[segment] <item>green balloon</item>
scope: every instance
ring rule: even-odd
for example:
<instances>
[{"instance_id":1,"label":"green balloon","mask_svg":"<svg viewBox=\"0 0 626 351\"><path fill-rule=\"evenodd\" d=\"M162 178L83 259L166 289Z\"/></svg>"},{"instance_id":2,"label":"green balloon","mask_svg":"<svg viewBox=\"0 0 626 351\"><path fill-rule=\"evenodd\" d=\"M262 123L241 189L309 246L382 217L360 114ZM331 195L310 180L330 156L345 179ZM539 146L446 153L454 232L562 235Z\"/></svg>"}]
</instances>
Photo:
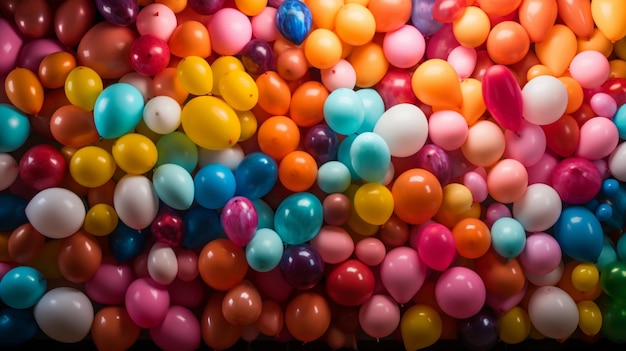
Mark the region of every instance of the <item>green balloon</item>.
<instances>
[{"instance_id":1,"label":"green balloon","mask_svg":"<svg viewBox=\"0 0 626 351\"><path fill-rule=\"evenodd\" d=\"M601 284L603 289L606 294L613 298L626 301L626 262L620 261L615 261L605 266L601 274Z\"/></svg>"},{"instance_id":2,"label":"green balloon","mask_svg":"<svg viewBox=\"0 0 626 351\"><path fill-rule=\"evenodd\" d=\"M626 343L626 302L622 300L609 299L602 310L603 319L602 323L601 334L610 341L614 343Z\"/></svg>"}]
</instances>

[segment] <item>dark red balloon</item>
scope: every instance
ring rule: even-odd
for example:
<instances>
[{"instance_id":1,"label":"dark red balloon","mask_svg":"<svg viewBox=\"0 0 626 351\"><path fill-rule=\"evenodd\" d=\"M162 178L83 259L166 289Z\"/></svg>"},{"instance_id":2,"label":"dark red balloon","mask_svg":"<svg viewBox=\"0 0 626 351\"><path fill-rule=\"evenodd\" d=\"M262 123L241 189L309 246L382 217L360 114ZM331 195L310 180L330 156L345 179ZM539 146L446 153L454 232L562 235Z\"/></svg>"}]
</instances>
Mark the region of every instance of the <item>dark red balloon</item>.
<instances>
[{"instance_id":1,"label":"dark red balloon","mask_svg":"<svg viewBox=\"0 0 626 351\"><path fill-rule=\"evenodd\" d=\"M326 290L331 300L342 306L357 306L363 304L372 296L375 286L375 280L374 275L368 266L357 260L353 259L349 259L335 267L328 275L326 279Z\"/></svg>"},{"instance_id":2,"label":"dark red balloon","mask_svg":"<svg viewBox=\"0 0 626 351\"><path fill-rule=\"evenodd\" d=\"M22 0L16 4L14 16L15 22L18 29L25 37L32 38L41 38L49 35L52 31L53 16L51 7L46 0Z\"/></svg>"},{"instance_id":3,"label":"dark red balloon","mask_svg":"<svg viewBox=\"0 0 626 351\"><path fill-rule=\"evenodd\" d=\"M546 136L546 143L548 148L558 155L564 157L572 156L578 145L578 141L580 133L580 128L575 118L569 115L564 115L558 120L552 124L541 126Z\"/></svg>"},{"instance_id":4,"label":"dark red balloon","mask_svg":"<svg viewBox=\"0 0 626 351\"><path fill-rule=\"evenodd\" d=\"M407 70L396 68L390 68L380 82L375 86L375 90L379 93L384 103L386 109L398 104L403 103L417 104L417 98L412 90L411 77L411 73Z\"/></svg>"},{"instance_id":5,"label":"dark red balloon","mask_svg":"<svg viewBox=\"0 0 626 351\"><path fill-rule=\"evenodd\" d=\"M164 207L155 218L150 227L152 235L159 241L174 247L179 246L184 233L183 220L182 216L176 211L166 206Z\"/></svg>"},{"instance_id":6,"label":"dark red balloon","mask_svg":"<svg viewBox=\"0 0 626 351\"><path fill-rule=\"evenodd\" d=\"M40 191L49 188L59 186L63 180L67 171L67 163L61 152L52 146L47 144L41 144L28 149L20 160L19 167L19 173L20 177L24 183L32 188Z\"/></svg>"},{"instance_id":7,"label":"dark red balloon","mask_svg":"<svg viewBox=\"0 0 626 351\"><path fill-rule=\"evenodd\" d=\"M96 10L93 0L67 0L59 6L54 15L54 29L56 36L61 43L67 46L74 46L78 44L83 36L92 27L95 17Z\"/></svg>"},{"instance_id":8,"label":"dark red balloon","mask_svg":"<svg viewBox=\"0 0 626 351\"><path fill-rule=\"evenodd\" d=\"M167 67L170 61L170 52L168 44L163 40L151 35L142 35L135 40L131 46L130 51L131 57L130 61L134 70L142 75L151 76L155 75Z\"/></svg>"}]
</instances>

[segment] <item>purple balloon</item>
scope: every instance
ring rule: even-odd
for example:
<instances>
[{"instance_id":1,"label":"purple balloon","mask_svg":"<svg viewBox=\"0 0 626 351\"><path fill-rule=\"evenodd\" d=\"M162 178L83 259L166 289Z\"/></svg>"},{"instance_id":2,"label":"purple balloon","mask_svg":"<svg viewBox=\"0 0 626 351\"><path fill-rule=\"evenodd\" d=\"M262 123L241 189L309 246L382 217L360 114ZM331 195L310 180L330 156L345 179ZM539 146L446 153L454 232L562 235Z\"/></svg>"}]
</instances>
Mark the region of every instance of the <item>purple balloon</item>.
<instances>
[{"instance_id":1,"label":"purple balloon","mask_svg":"<svg viewBox=\"0 0 626 351\"><path fill-rule=\"evenodd\" d=\"M322 279L324 272L324 263L319 253L312 247L306 244L295 245L285 248L279 267L285 281L292 287L303 290L312 288Z\"/></svg>"},{"instance_id":2,"label":"purple balloon","mask_svg":"<svg viewBox=\"0 0 626 351\"><path fill-rule=\"evenodd\" d=\"M303 140L303 149L312 156L316 161L320 165L328 161L336 159L339 146L338 138L335 132L331 128L326 125L319 124L312 127L307 131Z\"/></svg>"},{"instance_id":3,"label":"purple balloon","mask_svg":"<svg viewBox=\"0 0 626 351\"><path fill-rule=\"evenodd\" d=\"M27 68L36 74L38 74L39 66L42 60L47 56L53 53L64 51L62 44L58 40L48 39L35 39L24 44L21 49L17 61L19 67Z\"/></svg>"},{"instance_id":4,"label":"purple balloon","mask_svg":"<svg viewBox=\"0 0 626 351\"><path fill-rule=\"evenodd\" d=\"M571 157L563 160L557 164L552 173L551 181L552 185L563 201L570 204L581 205L591 201L601 190L603 180L599 170L592 162L584 158L578 157Z\"/></svg>"},{"instance_id":5,"label":"purple balloon","mask_svg":"<svg viewBox=\"0 0 626 351\"><path fill-rule=\"evenodd\" d=\"M0 18L0 77L8 74L11 70L15 68L23 41L14 25L13 25L3 18Z\"/></svg>"},{"instance_id":6,"label":"purple balloon","mask_svg":"<svg viewBox=\"0 0 626 351\"><path fill-rule=\"evenodd\" d=\"M486 107L494 119L504 128L513 131L519 131L522 127L522 92L520 87L512 72L506 66L500 65L494 65L486 69L482 82L482 92Z\"/></svg>"},{"instance_id":7,"label":"purple balloon","mask_svg":"<svg viewBox=\"0 0 626 351\"><path fill-rule=\"evenodd\" d=\"M274 53L271 45L265 41L260 39L253 39L245 45L241 51L241 60L247 72L253 75L258 75L270 70L274 70Z\"/></svg>"},{"instance_id":8,"label":"purple balloon","mask_svg":"<svg viewBox=\"0 0 626 351\"><path fill-rule=\"evenodd\" d=\"M240 196L235 196L226 203L221 214L222 226L228 238L237 245L242 247L248 244L252 239L258 227L258 215L254 204L247 198Z\"/></svg>"},{"instance_id":9,"label":"purple balloon","mask_svg":"<svg viewBox=\"0 0 626 351\"><path fill-rule=\"evenodd\" d=\"M152 235L160 242L176 247L180 245L184 232L183 218L178 212L171 208L163 205L163 208L152 222L150 227Z\"/></svg>"},{"instance_id":10,"label":"purple balloon","mask_svg":"<svg viewBox=\"0 0 626 351\"><path fill-rule=\"evenodd\" d=\"M448 153L440 147L434 144L426 144L415 154L417 167L424 169L432 173L438 179L442 186L448 184L452 175L451 162Z\"/></svg>"},{"instance_id":11,"label":"purple balloon","mask_svg":"<svg viewBox=\"0 0 626 351\"><path fill-rule=\"evenodd\" d=\"M491 349L496 345L499 335L496 316L492 311L485 309L475 315L460 322L459 331L463 344L470 350L483 351Z\"/></svg>"},{"instance_id":12,"label":"purple balloon","mask_svg":"<svg viewBox=\"0 0 626 351\"><path fill-rule=\"evenodd\" d=\"M212 15L224 6L225 0L188 0L188 6L197 13L201 15Z\"/></svg>"},{"instance_id":13,"label":"purple balloon","mask_svg":"<svg viewBox=\"0 0 626 351\"><path fill-rule=\"evenodd\" d=\"M137 0L96 0L96 7L102 16L110 23L120 26L128 26L134 23L138 15L139 7Z\"/></svg>"}]
</instances>

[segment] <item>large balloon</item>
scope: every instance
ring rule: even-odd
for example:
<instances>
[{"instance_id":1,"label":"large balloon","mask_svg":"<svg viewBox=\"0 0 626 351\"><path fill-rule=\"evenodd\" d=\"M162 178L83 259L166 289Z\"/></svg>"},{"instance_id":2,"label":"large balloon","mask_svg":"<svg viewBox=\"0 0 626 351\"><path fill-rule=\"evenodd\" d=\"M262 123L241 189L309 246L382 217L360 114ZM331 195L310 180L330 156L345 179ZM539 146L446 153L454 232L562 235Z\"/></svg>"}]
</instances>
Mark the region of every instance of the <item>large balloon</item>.
<instances>
[{"instance_id":1,"label":"large balloon","mask_svg":"<svg viewBox=\"0 0 626 351\"><path fill-rule=\"evenodd\" d=\"M89 334L94 317L94 309L92 303L85 294L78 290L68 287L58 287L47 292L38 302L34 308L34 316L40 329L49 337L54 340L65 343L75 343L81 341Z\"/></svg>"},{"instance_id":2,"label":"large balloon","mask_svg":"<svg viewBox=\"0 0 626 351\"><path fill-rule=\"evenodd\" d=\"M583 207L575 206L564 209L554 228L554 235L564 253L573 258L585 262L593 262L597 260L602 250L603 244L603 233L601 225L595 214Z\"/></svg>"},{"instance_id":3,"label":"large balloon","mask_svg":"<svg viewBox=\"0 0 626 351\"><path fill-rule=\"evenodd\" d=\"M426 278L426 266L419 257L418 253L414 249L406 247L398 247L389 251L386 256L381 265L380 274L383 285L396 301L403 304L411 300L423 285Z\"/></svg>"},{"instance_id":4,"label":"large balloon","mask_svg":"<svg viewBox=\"0 0 626 351\"><path fill-rule=\"evenodd\" d=\"M295 339L306 342L313 341L321 337L326 331L330 325L331 319L331 313L329 305L323 296L315 293L305 292L294 297L289 303L285 311L285 323L288 330Z\"/></svg>"},{"instance_id":5,"label":"large balloon","mask_svg":"<svg viewBox=\"0 0 626 351\"><path fill-rule=\"evenodd\" d=\"M35 305L45 292L47 284L45 277L37 269L27 266L18 266L6 272L0 281L0 300L5 304L12 308L23 309L29 308Z\"/></svg>"},{"instance_id":6,"label":"large balloon","mask_svg":"<svg viewBox=\"0 0 626 351\"><path fill-rule=\"evenodd\" d=\"M50 238L57 239L68 237L80 229L83 224L86 212L85 207L81 199L74 193L67 189L54 187L43 190L32 198L25 210L29 221L37 231Z\"/></svg>"},{"instance_id":7,"label":"large balloon","mask_svg":"<svg viewBox=\"0 0 626 351\"><path fill-rule=\"evenodd\" d=\"M528 311L532 324L539 332L548 337L555 339L564 339L569 337L577 328L579 319L578 309L573 299L562 289L552 286L545 286L537 289L532 295L529 301L528 307Z\"/></svg>"},{"instance_id":8,"label":"large balloon","mask_svg":"<svg viewBox=\"0 0 626 351\"><path fill-rule=\"evenodd\" d=\"M132 131L142 119L144 105L144 101L143 97L137 88L127 83L114 83L103 90L98 96L95 102L94 109L94 122L100 136L106 139L114 139Z\"/></svg>"},{"instance_id":9,"label":"large balloon","mask_svg":"<svg viewBox=\"0 0 626 351\"><path fill-rule=\"evenodd\" d=\"M126 175L116 183L114 195L114 207L121 221L130 227L138 230L146 228L150 225L157 215L159 207L159 201L158 196L151 181L146 177L142 175Z\"/></svg>"},{"instance_id":10,"label":"large balloon","mask_svg":"<svg viewBox=\"0 0 626 351\"><path fill-rule=\"evenodd\" d=\"M289 196L282 201L276 211L274 220L276 231L285 243L293 245L301 244L314 238L321 228L323 220L323 211L321 201L311 193L301 192Z\"/></svg>"}]
</instances>

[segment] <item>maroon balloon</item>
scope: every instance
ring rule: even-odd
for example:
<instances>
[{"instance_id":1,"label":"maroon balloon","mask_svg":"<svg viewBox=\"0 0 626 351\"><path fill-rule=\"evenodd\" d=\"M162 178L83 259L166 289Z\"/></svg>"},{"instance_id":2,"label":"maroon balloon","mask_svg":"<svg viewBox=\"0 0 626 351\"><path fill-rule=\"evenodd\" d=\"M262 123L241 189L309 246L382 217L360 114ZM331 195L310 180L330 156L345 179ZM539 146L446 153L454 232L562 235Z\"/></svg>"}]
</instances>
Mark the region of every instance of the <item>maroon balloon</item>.
<instances>
[{"instance_id":1,"label":"maroon balloon","mask_svg":"<svg viewBox=\"0 0 626 351\"><path fill-rule=\"evenodd\" d=\"M522 93L519 85L512 72L506 66L500 65L495 65L488 68L485 72L482 82L482 93L485 105L492 116L503 128L513 131L520 131L522 124L522 112L523 108L522 99Z\"/></svg>"},{"instance_id":2,"label":"maroon balloon","mask_svg":"<svg viewBox=\"0 0 626 351\"><path fill-rule=\"evenodd\" d=\"M279 264L280 270L286 282L294 288L303 290L313 288L322 279L324 272L324 263L319 253L312 247L306 244L289 246L284 250L282 258Z\"/></svg>"},{"instance_id":3,"label":"maroon balloon","mask_svg":"<svg viewBox=\"0 0 626 351\"><path fill-rule=\"evenodd\" d=\"M259 39L253 39L247 43L241 51L241 60L247 72L253 75L258 75L270 70L274 70L275 60L272 46L266 41Z\"/></svg>"},{"instance_id":4,"label":"maroon balloon","mask_svg":"<svg viewBox=\"0 0 626 351\"><path fill-rule=\"evenodd\" d=\"M52 146L47 144L40 144L27 150L20 160L19 165L19 173L20 177L25 184L32 188L40 191L49 188L58 186L62 183L67 171L67 163L61 152Z\"/></svg>"},{"instance_id":5,"label":"maroon balloon","mask_svg":"<svg viewBox=\"0 0 626 351\"><path fill-rule=\"evenodd\" d=\"M96 7L102 16L110 23L120 26L128 26L134 23L138 15L139 7L137 0L96 0Z\"/></svg>"},{"instance_id":6,"label":"maroon balloon","mask_svg":"<svg viewBox=\"0 0 626 351\"><path fill-rule=\"evenodd\" d=\"M17 61L18 66L31 70L33 73L38 74L39 67L42 60L47 56L53 53L62 51L64 50L60 42L54 39L41 38L29 41L22 46Z\"/></svg>"},{"instance_id":7,"label":"maroon balloon","mask_svg":"<svg viewBox=\"0 0 626 351\"><path fill-rule=\"evenodd\" d=\"M93 24L96 11L93 0L65 0L57 9L54 15L54 29L56 36L61 43L67 46L73 46L77 45L85 34Z\"/></svg>"},{"instance_id":8,"label":"maroon balloon","mask_svg":"<svg viewBox=\"0 0 626 351\"><path fill-rule=\"evenodd\" d=\"M150 228L153 236L159 241L174 247L179 246L184 233L184 222L182 216L178 212L171 208L164 206L152 223Z\"/></svg>"},{"instance_id":9,"label":"maroon balloon","mask_svg":"<svg viewBox=\"0 0 626 351\"><path fill-rule=\"evenodd\" d=\"M26 37L31 38L39 38L47 36L52 33L52 24L53 20L52 9L46 0L22 0L16 4L14 16L15 23L20 32Z\"/></svg>"},{"instance_id":10,"label":"maroon balloon","mask_svg":"<svg viewBox=\"0 0 626 351\"><path fill-rule=\"evenodd\" d=\"M375 86L375 90L379 93L384 103L385 109L388 109L398 104L403 103L417 104L418 101L412 89L411 77L411 73L407 70L396 68L389 68L387 72L383 77L379 83Z\"/></svg>"},{"instance_id":11,"label":"maroon balloon","mask_svg":"<svg viewBox=\"0 0 626 351\"><path fill-rule=\"evenodd\" d=\"M135 40L131 46L130 51L131 57L130 61L134 70L139 73L146 76L153 76L160 72L167 67L170 61L170 52L168 44L163 40L151 35L142 35Z\"/></svg>"},{"instance_id":12,"label":"maroon balloon","mask_svg":"<svg viewBox=\"0 0 626 351\"><path fill-rule=\"evenodd\" d=\"M563 160L553 169L551 181L552 186L560 196L561 200L567 203L577 205L585 204L593 199L601 190L603 180L598 168L590 161L584 158L576 157L571 157Z\"/></svg>"},{"instance_id":13,"label":"maroon balloon","mask_svg":"<svg viewBox=\"0 0 626 351\"><path fill-rule=\"evenodd\" d=\"M221 214L222 225L226 235L235 244L242 247L248 244L253 237L258 227L258 215L254 204L247 198L240 196L236 196L229 200L225 205Z\"/></svg>"},{"instance_id":14,"label":"maroon balloon","mask_svg":"<svg viewBox=\"0 0 626 351\"><path fill-rule=\"evenodd\" d=\"M375 286L375 278L370 268L360 261L353 259L349 259L338 265L329 273L326 279L326 290L331 300L342 306L358 306L366 302L372 296Z\"/></svg>"},{"instance_id":15,"label":"maroon balloon","mask_svg":"<svg viewBox=\"0 0 626 351\"><path fill-rule=\"evenodd\" d=\"M224 6L226 0L188 0L188 6L197 13L201 15L212 15Z\"/></svg>"},{"instance_id":16,"label":"maroon balloon","mask_svg":"<svg viewBox=\"0 0 626 351\"><path fill-rule=\"evenodd\" d=\"M437 145L431 144L427 144L419 150L416 154L417 167L424 169L432 173L438 179L442 186L443 186L449 183L452 176L452 171L450 159L448 153Z\"/></svg>"}]
</instances>

